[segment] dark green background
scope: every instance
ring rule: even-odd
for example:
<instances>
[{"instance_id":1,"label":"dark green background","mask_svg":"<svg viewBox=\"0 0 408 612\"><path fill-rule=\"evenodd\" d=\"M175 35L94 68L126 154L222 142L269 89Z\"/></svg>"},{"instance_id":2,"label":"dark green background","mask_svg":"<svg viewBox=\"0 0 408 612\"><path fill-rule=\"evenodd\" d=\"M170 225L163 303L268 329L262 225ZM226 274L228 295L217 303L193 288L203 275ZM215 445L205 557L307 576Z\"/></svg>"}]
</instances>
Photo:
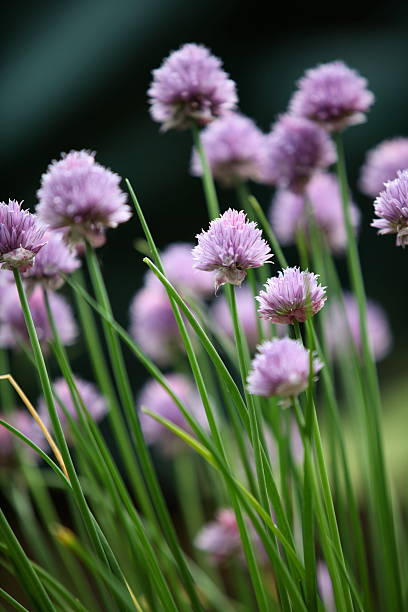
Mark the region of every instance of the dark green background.
<instances>
[{"instance_id":1,"label":"dark green background","mask_svg":"<svg viewBox=\"0 0 408 612\"><path fill-rule=\"evenodd\" d=\"M402 376L405 372L403 354L406 344L407 253L393 246L393 238L379 238L369 226L372 215L372 202L358 194L354 183L366 150L386 137L408 134L407 35L407 8L404 2L371 3L369 11L357 3L256 3L225 1L188 2L184 0L51 1L15 2L3 9L0 93L1 200L12 196L34 207L41 174L51 159L72 148L96 149L99 161L132 180L160 246L178 239L191 240L206 222L206 212L200 182L188 174L191 142L189 133L162 133L149 117L146 96L151 72L169 52L184 42L202 42L224 59L226 69L238 83L241 110L255 119L266 131L277 114L285 110L294 82L306 68L327 60L343 59L367 77L377 98L367 124L349 130L345 137L352 187L363 214L361 238L362 261L369 295L381 301L390 313L395 337L394 354L381 366L387 376ZM141 283L143 263L131 243L141 233L135 220L110 233L107 245L99 251L119 321L127 323L128 302ZM265 206L269 204L270 191L262 187L255 190ZM233 194L222 192L222 205L235 204ZM143 374L135 364L135 380ZM88 374L85 358L79 366Z\"/></svg>"}]
</instances>

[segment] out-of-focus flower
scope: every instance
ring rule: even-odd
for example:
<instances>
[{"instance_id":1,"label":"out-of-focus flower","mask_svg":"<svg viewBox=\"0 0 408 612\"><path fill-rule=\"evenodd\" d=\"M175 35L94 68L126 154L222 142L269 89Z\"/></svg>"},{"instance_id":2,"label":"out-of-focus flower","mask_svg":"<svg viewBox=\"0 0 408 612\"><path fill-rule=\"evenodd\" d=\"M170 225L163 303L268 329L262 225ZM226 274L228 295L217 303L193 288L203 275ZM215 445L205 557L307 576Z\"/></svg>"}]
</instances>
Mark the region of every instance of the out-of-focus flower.
<instances>
[{"instance_id":1,"label":"out-of-focus flower","mask_svg":"<svg viewBox=\"0 0 408 612\"><path fill-rule=\"evenodd\" d=\"M17 429L44 451L47 447L47 443L43 434L39 426L28 412L21 410L15 410L1 415L0 419ZM9 464L16 456L16 450L26 452L31 456L37 458L39 457L36 452L5 427L0 426L0 464Z\"/></svg>"},{"instance_id":2,"label":"out-of-focus flower","mask_svg":"<svg viewBox=\"0 0 408 612\"><path fill-rule=\"evenodd\" d=\"M0 347L15 347L22 343L27 343L29 339L17 291L14 286L9 286L2 295L2 305L0 311ZM50 293L49 298L51 308L61 342L65 345L70 345L75 341L78 332L71 307L64 297L54 293ZM52 340L52 331L49 324L43 292L41 288L37 286L31 294L28 299L30 309L40 343L45 347Z\"/></svg>"},{"instance_id":3,"label":"out-of-focus flower","mask_svg":"<svg viewBox=\"0 0 408 612\"><path fill-rule=\"evenodd\" d=\"M230 113L224 117L214 122L203 131L201 136L203 145L210 168L214 177L226 186L230 186L243 181L252 180L256 181L261 180L266 151L264 134L259 130L251 119L236 113ZM194 175L201 176L202 172L200 160L197 151L193 151L191 170Z\"/></svg>"},{"instance_id":4,"label":"out-of-focus flower","mask_svg":"<svg viewBox=\"0 0 408 612\"><path fill-rule=\"evenodd\" d=\"M94 153L83 150L63 154L60 160L56 160L51 163L42 177L41 186L37 194L39 201L37 208L37 212L41 220L48 224L52 229L64 229L65 238L74 243L82 243L85 238L94 246L101 246L105 241L105 229L113 228L129 219L132 213L127 203L127 196L120 188L121 177L96 162Z\"/></svg>"},{"instance_id":5,"label":"out-of-focus flower","mask_svg":"<svg viewBox=\"0 0 408 612\"><path fill-rule=\"evenodd\" d=\"M94 384L79 377L75 376L74 380L79 394L89 414L95 422L101 421L105 416L107 412L107 404L105 399ZM60 421L67 434L69 429L69 423L64 410L75 420L79 420L74 402L68 384L64 378L59 378L52 383L54 397L57 410ZM38 404L38 411L44 422L49 422L47 405L44 398L40 397Z\"/></svg>"},{"instance_id":6,"label":"out-of-focus flower","mask_svg":"<svg viewBox=\"0 0 408 612\"><path fill-rule=\"evenodd\" d=\"M215 290L225 283L229 283L240 286L246 276L246 269L259 267L271 260L271 254L270 247L262 237L262 233L255 222L249 222L244 212L229 209L218 218L210 222L209 230L197 234L198 244L193 250L194 267L200 270L209 271L216 271L215 278Z\"/></svg>"},{"instance_id":7,"label":"out-of-focus flower","mask_svg":"<svg viewBox=\"0 0 408 612\"><path fill-rule=\"evenodd\" d=\"M287 114L280 117L274 125L270 134L265 137L266 149L266 155L263 173L264 182L272 184L284 189L290 189L297 192L303 191L310 179L316 171L326 168L335 162L336 156L333 144L325 131L314 122L302 117L295 117Z\"/></svg>"},{"instance_id":8,"label":"out-of-focus flower","mask_svg":"<svg viewBox=\"0 0 408 612\"><path fill-rule=\"evenodd\" d=\"M194 542L196 548L208 554L211 561L215 564L220 564L237 555L242 556L242 545L234 511L229 508L225 508L218 511L214 520L206 524L197 535Z\"/></svg>"},{"instance_id":9,"label":"out-of-focus flower","mask_svg":"<svg viewBox=\"0 0 408 612\"><path fill-rule=\"evenodd\" d=\"M138 398L137 403L139 409L146 408L170 421L182 429L189 431L190 429L188 424L176 403L156 380L152 379L145 384ZM208 428L205 412L198 394L190 379L183 375L177 374L168 374L165 379L171 389L202 427ZM185 447L177 437L165 427L147 414L140 412L140 420L144 436L148 443L159 445L166 454L174 454Z\"/></svg>"},{"instance_id":10,"label":"out-of-focus flower","mask_svg":"<svg viewBox=\"0 0 408 612\"><path fill-rule=\"evenodd\" d=\"M257 325L257 315L256 313L257 303L254 298L251 290L244 285L236 294L237 308L240 322L250 348L254 349L259 341ZM210 314L221 331L227 334L232 340L234 337L234 330L230 310L227 302L224 296L222 296L215 301L210 310ZM286 330L286 326L282 325L278 325L276 329L279 336L285 335ZM268 332L267 324L263 321L261 321L266 336Z\"/></svg>"},{"instance_id":11,"label":"out-of-focus flower","mask_svg":"<svg viewBox=\"0 0 408 612\"><path fill-rule=\"evenodd\" d=\"M39 283L49 289L58 289L64 282L63 275L72 273L80 266L80 262L75 252L71 250L65 241L62 233L54 231L48 231L45 236L47 242L37 255L32 266L24 273L24 277L31 283Z\"/></svg>"},{"instance_id":12,"label":"out-of-focus flower","mask_svg":"<svg viewBox=\"0 0 408 612\"><path fill-rule=\"evenodd\" d=\"M309 234L310 228L310 215L312 215L316 228L322 232L330 248L336 253L342 252L345 248L347 240L343 218L342 205L338 183L336 177L330 173L319 172L312 177L306 188L304 195L294 193L288 190L279 190L273 200L270 213L270 221L278 239L282 245L287 245L295 242L297 231L302 230ZM350 209L353 225L357 231L361 214L354 203L350 203Z\"/></svg>"},{"instance_id":13,"label":"out-of-focus flower","mask_svg":"<svg viewBox=\"0 0 408 612\"><path fill-rule=\"evenodd\" d=\"M408 244L408 170L397 172L397 178L385 184L385 190L381 192L374 202L374 209L375 215L380 218L374 220L371 225L379 230L378 234L382 235L387 234L396 234L396 245L404 247Z\"/></svg>"},{"instance_id":14,"label":"out-of-focus flower","mask_svg":"<svg viewBox=\"0 0 408 612\"><path fill-rule=\"evenodd\" d=\"M288 268L280 271L277 276L268 279L265 285L265 290L261 291L257 299L260 305L258 311L261 318L277 323L291 324L295 321L304 322L308 317L316 314L324 306L326 299L325 287L321 286L318 281L318 275L308 271L301 271L298 267Z\"/></svg>"},{"instance_id":15,"label":"out-of-focus flower","mask_svg":"<svg viewBox=\"0 0 408 612\"><path fill-rule=\"evenodd\" d=\"M236 107L237 101L236 86L223 69L221 61L210 53L206 47L195 44L185 44L179 49L171 53L163 62L160 68L153 71L153 80L148 92L151 116L156 122L161 123L164 130L172 128L183 129L190 127L194 124L204 125L223 115Z\"/></svg>"},{"instance_id":16,"label":"out-of-focus flower","mask_svg":"<svg viewBox=\"0 0 408 612\"><path fill-rule=\"evenodd\" d=\"M193 244L180 242L169 245L161 254L161 259L165 274L169 281L183 294L197 298L201 298L209 296L213 290L213 283L211 277L207 273L193 267L193 259L192 254ZM153 272L149 271L146 277L146 286L163 287Z\"/></svg>"},{"instance_id":17,"label":"out-of-focus flower","mask_svg":"<svg viewBox=\"0 0 408 612\"><path fill-rule=\"evenodd\" d=\"M253 394L269 397L276 395L286 398L296 396L307 388L309 377L310 353L299 341L288 338L283 338L265 342L258 347L258 352L253 360L247 383L249 392ZM313 373L317 374L323 366L319 359L313 358Z\"/></svg>"},{"instance_id":18,"label":"out-of-focus flower","mask_svg":"<svg viewBox=\"0 0 408 612\"><path fill-rule=\"evenodd\" d=\"M362 192L368 196L376 197L384 188L385 183L396 178L399 170L404 170L408 169L408 138L399 137L387 140L381 143L367 153L364 165L361 170L360 179L360 188Z\"/></svg>"},{"instance_id":19,"label":"out-of-focus flower","mask_svg":"<svg viewBox=\"0 0 408 612\"><path fill-rule=\"evenodd\" d=\"M335 612L336 609L332 583L326 564L321 561L317 562L317 581L320 594L326 611L329 612Z\"/></svg>"},{"instance_id":20,"label":"out-of-focus flower","mask_svg":"<svg viewBox=\"0 0 408 612\"><path fill-rule=\"evenodd\" d=\"M21 204L14 200L9 200L9 203L0 202L0 261L3 265L2 267L9 270L18 269L23 272L31 266L36 255L44 245L46 241L44 237L46 226L41 223L37 216L21 208Z\"/></svg>"},{"instance_id":21,"label":"out-of-focus flower","mask_svg":"<svg viewBox=\"0 0 408 612\"><path fill-rule=\"evenodd\" d=\"M364 122L367 113L374 101L374 94L367 89L367 80L359 75L356 71L350 68L341 61L328 62L306 71L305 76L298 81L298 89L293 96L288 108L292 114L314 120L330 131L337 131L342 130L349 126Z\"/></svg>"},{"instance_id":22,"label":"out-of-focus flower","mask_svg":"<svg viewBox=\"0 0 408 612\"><path fill-rule=\"evenodd\" d=\"M143 288L136 292L130 306L130 333L147 355L161 365L166 365L172 362L172 357L183 349L177 325L167 294L163 288L155 284Z\"/></svg>"},{"instance_id":23,"label":"out-of-focus flower","mask_svg":"<svg viewBox=\"0 0 408 612\"><path fill-rule=\"evenodd\" d=\"M351 338L358 352L361 352L361 337L358 304L356 298L351 294L346 293L343 297L344 309L341 304L337 303L330 304L327 315L324 321L324 328L327 345L329 350L335 357L347 351L348 345ZM388 319L385 312L381 306L372 300L367 300L366 317L368 338L373 356L376 361L383 359L390 351L392 344L392 335Z\"/></svg>"}]
</instances>

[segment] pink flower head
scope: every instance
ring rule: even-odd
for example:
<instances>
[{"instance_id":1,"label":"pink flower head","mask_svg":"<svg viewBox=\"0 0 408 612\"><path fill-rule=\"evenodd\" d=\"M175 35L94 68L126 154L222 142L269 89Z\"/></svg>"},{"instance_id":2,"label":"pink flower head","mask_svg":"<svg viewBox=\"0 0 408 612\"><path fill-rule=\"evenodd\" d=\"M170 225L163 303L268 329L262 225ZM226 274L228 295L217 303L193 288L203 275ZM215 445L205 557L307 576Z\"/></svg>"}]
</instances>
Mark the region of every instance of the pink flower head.
<instances>
[{"instance_id":1,"label":"pink flower head","mask_svg":"<svg viewBox=\"0 0 408 612\"><path fill-rule=\"evenodd\" d=\"M208 554L211 560L215 564L220 564L233 557L238 555L242 556L242 545L234 511L229 508L225 508L218 511L214 520L206 524L197 535L194 543L196 548Z\"/></svg>"},{"instance_id":2,"label":"pink flower head","mask_svg":"<svg viewBox=\"0 0 408 612\"><path fill-rule=\"evenodd\" d=\"M290 112L294 115L307 118L317 122L330 131L337 131L342 130L349 126L365 122L365 115L375 100L373 93L367 89L367 80L341 61L334 61L306 71L305 76L297 83L298 89L293 96L289 106Z\"/></svg>"},{"instance_id":3,"label":"pink flower head","mask_svg":"<svg viewBox=\"0 0 408 612\"><path fill-rule=\"evenodd\" d=\"M223 69L221 61L210 53L206 47L195 44L185 44L179 49L171 53L163 62L160 68L153 71L153 81L148 91L151 117L157 122L161 123L164 130L172 128L181 129L188 128L195 124L200 125L205 125L235 108L237 101L236 86Z\"/></svg>"},{"instance_id":4,"label":"pink flower head","mask_svg":"<svg viewBox=\"0 0 408 612\"><path fill-rule=\"evenodd\" d=\"M151 379L145 385L140 393L137 403L139 409L146 408L170 421L182 429L189 431L189 426L179 408L163 387L155 380ZM190 379L183 375L177 374L170 374L165 377L172 390L183 404L203 428L208 428L205 412L198 394ZM147 443L160 445L164 452L171 455L184 448L179 439L169 430L147 414L140 412L140 422Z\"/></svg>"},{"instance_id":5,"label":"pink flower head","mask_svg":"<svg viewBox=\"0 0 408 612\"><path fill-rule=\"evenodd\" d=\"M27 343L29 339L16 287L11 285L4 292L2 296L2 306L0 310L0 347L15 347L22 343ZM73 344L78 332L71 307L65 298L55 293L49 295L51 308L61 342L65 345ZM29 297L29 305L39 340L44 347L52 340L52 332L48 320L43 291L40 287L36 287Z\"/></svg>"},{"instance_id":6,"label":"pink flower head","mask_svg":"<svg viewBox=\"0 0 408 612\"><path fill-rule=\"evenodd\" d=\"M336 608L335 600L332 583L328 569L325 563L320 560L317 564L317 580L319 592L323 602L326 612L335 612Z\"/></svg>"},{"instance_id":7,"label":"pink flower head","mask_svg":"<svg viewBox=\"0 0 408 612\"><path fill-rule=\"evenodd\" d=\"M274 197L270 213L271 224L281 245L294 244L297 231L304 230L308 235L310 223L310 214L312 214L316 228L322 232L328 245L334 253L340 253L345 250L347 239L343 219L342 205L338 182L335 176L329 173L318 172L310 180L305 190L305 194L297 194L288 190L279 190ZM353 227L357 230L360 218L359 210L354 203L350 203L350 210L352 217Z\"/></svg>"},{"instance_id":8,"label":"pink flower head","mask_svg":"<svg viewBox=\"0 0 408 612\"><path fill-rule=\"evenodd\" d=\"M37 212L40 218L53 229L65 229L65 237L74 243L81 242L86 239L94 246L101 246L105 241L104 233L107 228L114 228L120 223L127 221L131 215L131 211L126 202L128 197L120 189L120 176L97 163L94 158L95 153L83 151L72 151L68 154L62 154L61 159L50 164L47 171L42 177L41 186L37 194L39 201Z\"/></svg>"},{"instance_id":9,"label":"pink flower head","mask_svg":"<svg viewBox=\"0 0 408 612\"><path fill-rule=\"evenodd\" d=\"M63 275L72 273L80 266L80 262L75 252L67 245L61 232L50 231L45 234L47 242L37 255L32 266L24 273L24 277L31 283L37 283L41 284L47 288L55 290L61 287L64 281Z\"/></svg>"},{"instance_id":10,"label":"pink flower head","mask_svg":"<svg viewBox=\"0 0 408 612\"><path fill-rule=\"evenodd\" d=\"M385 190L381 192L375 200L374 205L375 214L378 218L373 221L371 225L379 230L377 234L396 234L396 245L404 247L408 244L408 170L398 171L396 179L389 181L385 184Z\"/></svg>"},{"instance_id":11,"label":"pink flower head","mask_svg":"<svg viewBox=\"0 0 408 612\"><path fill-rule=\"evenodd\" d=\"M254 298L251 290L246 286L242 286L236 294L237 309L241 325L250 349L254 349L259 341L257 325L257 316L256 311L257 303ZM215 301L211 308L210 314L213 319L222 332L226 334L232 339L234 339L234 330L229 307L225 297L223 295ZM287 328L283 325L278 325L277 328L278 335L283 336ZM267 324L262 320L264 331L267 334Z\"/></svg>"},{"instance_id":12,"label":"pink flower head","mask_svg":"<svg viewBox=\"0 0 408 612\"><path fill-rule=\"evenodd\" d=\"M252 362L252 366L247 381L249 393L269 397L276 395L286 398L296 396L306 389L309 378L310 352L298 341L287 337L265 342L258 347L258 352ZM323 366L319 359L313 358L313 374L317 374Z\"/></svg>"},{"instance_id":13,"label":"pink flower head","mask_svg":"<svg viewBox=\"0 0 408 612\"><path fill-rule=\"evenodd\" d=\"M183 294L196 298L200 298L207 297L213 291L213 283L210 276L206 273L193 267L193 261L192 252L193 244L180 242L169 245L161 254L161 259L166 276L170 282ZM152 272L148 272L145 283L149 286L162 287L161 283Z\"/></svg>"},{"instance_id":14,"label":"pink flower head","mask_svg":"<svg viewBox=\"0 0 408 612\"><path fill-rule=\"evenodd\" d=\"M75 383L79 394L91 417L97 422L101 421L107 413L107 404L105 399L94 384L79 377L75 376ZM74 402L68 384L64 378L59 378L52 383L55 402L57 409L59 418L64 429L68 434L69 428L69 422L65 413L66 411L74 420L78 420L78 417ZM47 405L44 398L40 397L38 405L38 411L45 422L49 421Z\"/></svg>"},{"instance_id":15,"label":"pink flower head","mask_svg":"<svg viewBox=\"0 0 408 612\"><path fill-rule=\"evenodd\" d=\"M206 271L216 271L215 280L215 290L225 283L229 283L240 286L245 278L247 269L259 267L271 260L270 247L262 237L262 233L255 222L248 222L245 212L229 209L218 218L210 222L209 230L197 234L198 244L193 250L194 267Z\"/></svg>"},{"instance_id":16,"label":"pink flower head","mask_svg":"<svg viewBox=\"0 0 408 612\"><path fill-rule=\"evenodd\" d=\"M20 203L15 200L10 200L7 204L4 202L0 202L0 264L3 263L3 268L11 270L18 269L23 272L31 266L35 257L45 243L44 235L47 227L39 221L38 217L27 210L23 210Z\"/></svg>"},{"instance_id":17,"label":"pink flower head","mask_svg":"<svg viewBox=\"0 0 408 612\"><path fill-rule=\"evenodd\" d=\"M358 352L361 352L361 337L359 313L357 300L352 294L346 293L343 297L344 308L340 303L334 303L329 306L328 315L324 322L324 328L327 345L331 353L335 356L339 356L347 350L350 339L352 340ZM392 335L388 319L385 312L381 306L372 300L368 300L366 309L368 338L373 356L376 361L383 359L390 352L392 344Z\"/></svg>"},{"instance_id":18,"label":"pink flower head","mask_svg":"<svg viewBox=\"0 0 408 612\"><path fill-rule=\"evenodd\" d=\"M146 354L162 366L170 363L175 355L183 349L176 321L166 291L160 286L153 284L145 287L136 292L130 306L130 333Z\"/></svg>"},{"instance_id":19,"label":"pink flower head","mask_svg":"<svg viewBox=\"0 0 408 612\"><path fill-rule=\"evenodd\" d=\"M408 169L408 138L401 137L384 141L367 153L365 162L361 170L360 181L360 188L363 193L369 196L376 197L384 188L385 183L397 177L398 171Z\"/></svg>"},{"instance_id":20,"label":"pink flower head","mask_svg":"<svg viewBox=\"0 0 408 612\"><path fill-rule=\"evenodd\" d=\"M271 133L266 136L266 160L264 166L263 178L264 182L272 184L282 188L297 191L303 191L309 180L317 170L326 168L335 162L336 156L333 144L325 131L314 122L302 117L295 117L287 114L280 117L273 127Z\"/></svg>"},{"instance_id":21,"label":"pink flower head","mask_svg":"<svg viewBox=\"0 0 408 612\"><path fill-rule=\"evenodd\" d=\"M46 440L39 426L27 411L19 410L14 410L10 413L0 415L0 419L17 429L38 446L40 449L45 450L47 446ZM10 431L4 427L0 425L0 465L6 463L12 462L16 457L16 451L19 450L26 452L33 458L39 458L38 454Z\"/></svg>"},{"instance_id":22,"label":"pink flower head","mask_svg":"<svg viewBox=\"0 0 408 612\"><path fill-rule=\"evenodd\" d=\"M251 119L236 113L229 113L224 117L212 123L201 134L202 142L211 171L214 177L226 186L230 186L243 181L252 180L256 181L261 180L266 151L264 134L259 130ZM193 175L201 176L202 172L200 160L197 151L193 151L191 170Z\"/></svg>"},{"instance_id":23,"label":"pink flower head","mask_svg":"<svg viewBox=\"0 0 408 612\"><path fill-rule=\"evenodd\" d=\"M277 323L284 323L291 324L295 321L302 322L319 312L324 305L326 300L325 288L318 283L318 275L308 271L302 271L297 267L289 267L281 271L276 276L268 279L265 285L265 290L261 291L257 299L260 305L258 311L261 318Z\"/></svg>"}]
</instances>

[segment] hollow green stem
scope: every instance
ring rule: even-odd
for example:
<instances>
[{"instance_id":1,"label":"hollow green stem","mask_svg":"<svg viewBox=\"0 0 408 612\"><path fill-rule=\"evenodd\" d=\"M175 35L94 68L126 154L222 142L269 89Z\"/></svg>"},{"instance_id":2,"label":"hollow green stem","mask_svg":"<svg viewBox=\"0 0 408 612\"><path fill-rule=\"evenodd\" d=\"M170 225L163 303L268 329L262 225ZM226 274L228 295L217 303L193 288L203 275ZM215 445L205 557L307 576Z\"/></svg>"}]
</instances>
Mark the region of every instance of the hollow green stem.
<instances>
[{"instance_id":1,"label":"hollow green stem","mask_svg":"<svg viewBox=\"0 0 408 612\"><path fill-rule=\"evenodd\" d=\"M202 171L202 181L206 199L209 217L211 220L217 217L220 213L217 195L213 177L208 162L202 143L199 129L195 123L192 128L192 133L194 146L198 154L200 160Z\"/></svg>"}]
</instances>

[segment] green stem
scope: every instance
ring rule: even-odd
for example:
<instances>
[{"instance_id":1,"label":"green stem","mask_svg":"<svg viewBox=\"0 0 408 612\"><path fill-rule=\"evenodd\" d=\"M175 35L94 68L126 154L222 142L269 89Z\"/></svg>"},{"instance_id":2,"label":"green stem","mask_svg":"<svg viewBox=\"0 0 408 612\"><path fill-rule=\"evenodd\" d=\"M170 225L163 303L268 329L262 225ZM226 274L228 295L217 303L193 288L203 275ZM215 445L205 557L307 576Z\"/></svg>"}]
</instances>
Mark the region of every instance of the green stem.
<instances>
[{"instance_id":1,"label":"green stem","mask_svg":"<svg viewBox=\"0 0 408 612\"><path fill-rule=\"evenodd\" d=\"M387 480L380 424L381 400L377 373L369 341L366 317L366 296L356 240L352 223L350 207L350 201L343 144L341 133L334 133L334 139L337 151L337 171L342 201L344 222L347 236L347 259L352 287L356 297L358 305L364 365L370 402L366 402L366 418L369 453L376 498L374 502L376 509L380 531L384 546L384 554L387 560L383 564L388 585L387 594L387 606L396 609L402 609L403 605L400 571L391 498Z\"/></svg>"},{"instance_id":2,"label":"green stem","mask_svg":"<svg viewBox=\"0 0 408 612\"><path fill-rule=\"evenodd\" d=\"M199 156L202 170L202 178L203 188L205 193L209 216L210 220L214 219L219 216L220 213L217 195L213 178L201 140L199 128L194 124L192 128L192 133L194 146Z\"/></svg>"},{"instance_id":3,"label":"green stem","mask_svg":"<svg viewBox=\"0 0 408 612\"><path fill-rule=\"evenodd\" d=\"M0 381L0 404L4 412L13 407L13 401L14 397L10 386L7 381ZM0 375L10 374L10 365L8 356L7 349L3 348L0 348Z\"/></svg>"}]
</instances>

